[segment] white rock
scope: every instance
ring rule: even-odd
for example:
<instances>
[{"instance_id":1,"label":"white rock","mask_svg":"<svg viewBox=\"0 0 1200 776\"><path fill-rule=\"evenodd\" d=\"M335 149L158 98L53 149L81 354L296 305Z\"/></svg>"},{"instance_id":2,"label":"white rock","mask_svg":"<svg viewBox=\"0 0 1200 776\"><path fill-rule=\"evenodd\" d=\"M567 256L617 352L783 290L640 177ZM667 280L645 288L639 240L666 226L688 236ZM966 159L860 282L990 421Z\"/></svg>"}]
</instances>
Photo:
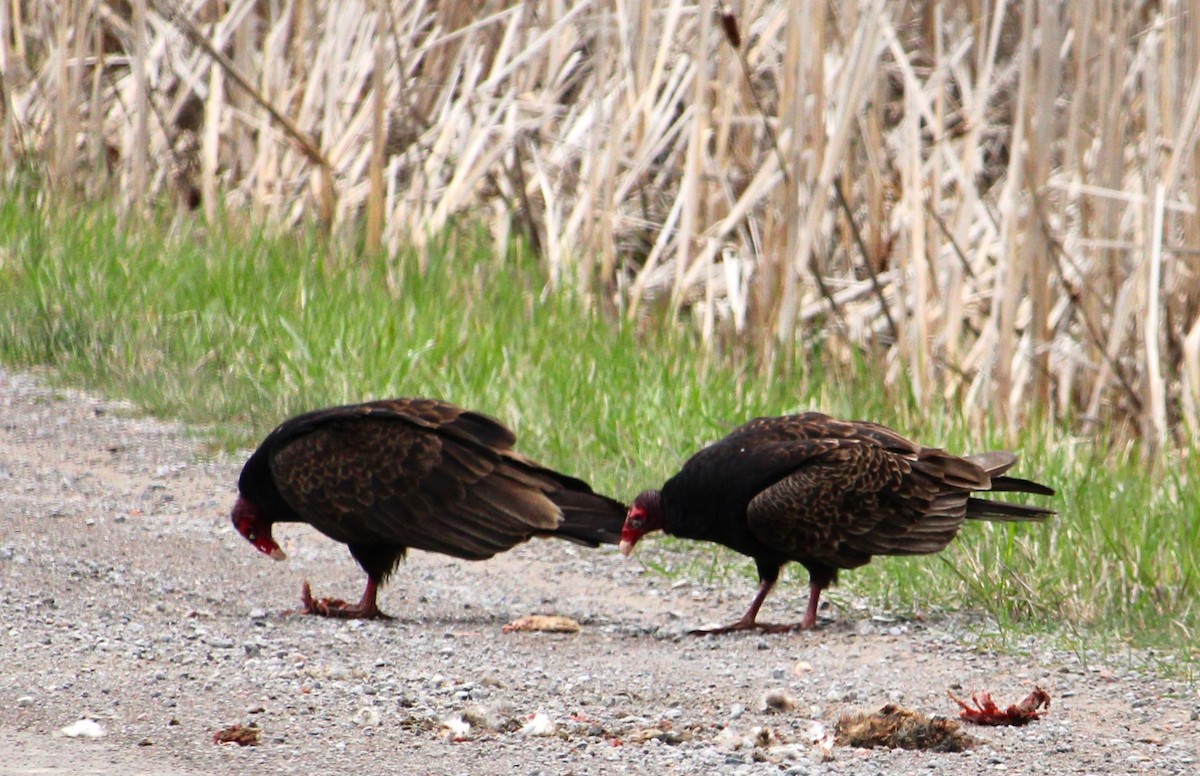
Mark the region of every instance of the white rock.
<instances>
[{"instance_id":1,"label":"white rock","mask_svg":"<svg viewBox=\"0 0 1200 776\"><path fill-rule=\"evenodd\" d=\"M776 745L769 748L768 753L771 757L780 760L793 760L806 759L809 752L808 748L797 743Z\"/></svg>"},{"instance_id":2,"label":"white rock","mask_svg":"<svg viewBox=\"0 0 1200 776\"><path fill-rule=\"evenodd\" d=\"M361 727L378 727L381 723L381 715L375 708L365 707L359 709L353 717L355 724Z\"/></svg>"},{"instance_id":3,"label":"white rock","mask_svg":"<svg viewBox=\"0 0 1200 776\"><path fill-rule=\"evenodd\" d=\"M29 707L34 705L35 699L31 696L20 696L16 702L18 707L25 708Z\"/></svg>"},{"instance_id":4,"label":"white rock","mask_svg":"<svg viewBox=\"0 0 1200 776\"><path fill-rule=\"evenodd\" d=\"M737 731L733 728L728 726L721 729L715 737L713 742L719 747L726 750L735 750L739 749L747 742L744 734Z\"/></svg>"},{"instance_id":5,"label":"white rock","mask_svg":"<svg viewBox=\"0 0 1200 776\"><path fill-rule=\"evenodd\" d=\"M460 740L468 737L472 726L460 717L453 717L442 720L442 725L448 729L451 740Z\"/></svg>"},{"instance_id":6,"label":"white rock","mask_svg":"<svg viewBox=\"0 0 1200 776\"><path fill-rule=\"evenodd\" d=\"M61 734L67 737L75 738L79 737L90 738L98 738L104 736L105 732L102 726L94 720L88 719L81 719L61 729Z\"/></svg>"},{"instance_id":7,"label":"white rock","mask_svg":"<svg viewBox=\"0 0 1200 776\"><path fill-rule=\"evenodd\" d=\"M537 712L523 725L519 732L523 735L538 736L548 736L553 735L556 731L556 725L552 719L543 712Z\"/></svg>"}]
</instances>

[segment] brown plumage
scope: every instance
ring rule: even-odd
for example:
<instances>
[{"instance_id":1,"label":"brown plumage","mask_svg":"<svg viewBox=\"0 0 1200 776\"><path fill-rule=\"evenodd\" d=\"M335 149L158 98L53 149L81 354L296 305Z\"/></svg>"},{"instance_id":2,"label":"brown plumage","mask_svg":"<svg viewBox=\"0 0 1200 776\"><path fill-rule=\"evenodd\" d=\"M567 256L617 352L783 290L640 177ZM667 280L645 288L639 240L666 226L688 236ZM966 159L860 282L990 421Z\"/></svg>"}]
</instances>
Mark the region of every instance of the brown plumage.
<instances>
[{"instance_id":1,"label":"brown plumage","mask_svg":"<svg viewBox=\"0 0 1200 776\"><path fill-rule=\"evenodd\" d=\"M1051 488L1005 474L1017 461L1015 453L996 452L959 456L917 444L878 423L836 420L818 412L800 415L754 419L693 456L659 491L645 491L631 505L622 534L621 549L627 555L641 536L658 528L676 536L717 542L755 559L761 582L759 592L743 619L717 632L755 628L774 630L814 626L820 591L837 580L838 571L864 565L875 555L913 555L935 553L947 547L966 518L1007 521L1040 521L1055 513L1042 507L985 500L971 494L988 491L1010 491L1053 496ZM762 603L787 561L801 562L810 573L810 601L804 618L798 626L769 626L755 621Z\"/></svg>"},{"instance_id":2,"label":"brown plumage","mask_svg":"<svg viewBox=\"0 0 1200 776\"><path fill-rule=\"evenodd\" d=\"M495 419L433 399L402 398L317 410L287 420L266 437L244 466L238 484L240 495L232 514L235 528L261 551L280 559L284 555L270 534L273 522L307 522L332 539L345 543L369 577L365 593L356 607L334 600L313 601L305 584L304 598L307 612L343 617L380 617L375 595L410 547L472 560L486 559L534 536L555 536L591 546L617 542L625 508L618 502L593 492L585 482L539 465L512 450L516 436Z\"/></svg>"}]
</instances>

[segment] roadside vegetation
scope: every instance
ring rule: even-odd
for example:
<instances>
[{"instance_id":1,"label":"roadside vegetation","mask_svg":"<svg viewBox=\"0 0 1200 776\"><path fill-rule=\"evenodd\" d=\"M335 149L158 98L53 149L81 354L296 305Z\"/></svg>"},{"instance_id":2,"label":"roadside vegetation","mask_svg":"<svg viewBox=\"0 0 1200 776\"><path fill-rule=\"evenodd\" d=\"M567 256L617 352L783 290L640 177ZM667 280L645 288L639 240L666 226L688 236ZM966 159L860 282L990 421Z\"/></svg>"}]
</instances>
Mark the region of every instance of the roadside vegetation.
<instances>
[{"instance_id":1,"label":"roadside vegetation","mask_svg":"<svg viewBox=\"0 0 1200 776\"><path fill-rule=\"evenodd\" d=\"M709 347L734 339L787 359L795 342L821 343L826 363L854 372L863 349L871 354L873 378L924 400L944 397L984 431L992 423L1014 432L1045 414L1090 435L1130 434L1160 448L1193 446L1200 437L1200 219L1195 193L1200 187L1200 14L1193 3L1073 1L961 3L953 0L572 2L355 0L89 3L14 0L0 18L0 171L37 156L52 187L116 199L134 212L171 202L219 225L224 206L297 230L317 221L330 230L358 232L374 252L401 252L416 244L464 276L476 271L474 255L433 245L465 217L503 246L516 234L537 254L542 277L585 296L601 288L627 322L639 321L646 308L668 308Z\"/></svg>"},{"instance_id":2,"label":"roadside vegetation","mask_svg":"<svg viewBox=\"0 0 1200 776\"><path fill-rule=\"evenodd\" d=\"M1032 420L1016 433L985 425L933 400L919 405L910 393L890 387L866 353L850 368L812 344L785 364L730 341L720 348L702 348L699 335L663 309L626 322L570 287L548 288L542 268L518 244L499 257L488 234L468 224L445 230L422 255L401 251L388 261L364 259L359 241L330 239L314 228L275 232L229 217L210 225L171 213L130 220L109 204L51 204L43 188L26 178L0 202L0 360L18 368L44 368L55 381L130 399L145 411L195 424L217 450L249 447L285 416L317 406L392 395L434 395L493 414L517 430L522 452L590 480L598 489L625 500L671 475L692 452L750 417L811 409L881 421L925 442L963 451L1012 446L1023 451L1019 472L1058 487L1058 517L1044 526L971 525L942 557L881 559L845 576L832 601L858 598L905 614L969 608L991 613L1003 634L1053 632L1084 648L1159 647L1164 660L1191 671L1200 619L1200 525L1194 457L1167 451L1151 467L1137 443L1074 435L1058 424ZM665 573L703 580L754 572L749 562L707 545L672 542L656 564ZM803 584L804 571L796 566L791 584Z\"/></svg>"}]
</instances>

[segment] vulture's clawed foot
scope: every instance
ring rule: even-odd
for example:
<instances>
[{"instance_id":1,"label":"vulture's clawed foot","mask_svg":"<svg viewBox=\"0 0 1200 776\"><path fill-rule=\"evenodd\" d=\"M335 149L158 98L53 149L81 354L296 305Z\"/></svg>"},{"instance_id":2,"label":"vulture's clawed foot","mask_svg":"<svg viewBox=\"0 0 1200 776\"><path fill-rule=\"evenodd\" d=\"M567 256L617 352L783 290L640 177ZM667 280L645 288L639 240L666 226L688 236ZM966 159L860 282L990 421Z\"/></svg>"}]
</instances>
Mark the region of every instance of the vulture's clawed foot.
<instances>
[{"instance_id":1,"label":"vulture's clawed foot","mask_svg":"<svg viewBox=\"0 0 1200 776\"><path fill-rule=\"evenodd\" d=\"M357 604L350 604L344 600L329 597L318 599L313 598L309 583L305 580L302 590L302 597L303 609L297 613L344 619L378 619L389 620L394 619L380 610L373 599L366 596Z\"/></svg>"},{"instance_id":2,"label":"vulture's clawed foot","mask_svg":"<svg viewBox=\"0 0 1200 776\"><path fill-rule=\"evenodd\" d=\"M718 635L743 631L758 631L770 634L788 633L803 630L808 630L815 627L815 623L811 624L803 622L788 624L765 623L743 619L726 626L704 629L697 629L689 631L689 635L697 636L710 635Z\"/></svg>"}]
</instances>

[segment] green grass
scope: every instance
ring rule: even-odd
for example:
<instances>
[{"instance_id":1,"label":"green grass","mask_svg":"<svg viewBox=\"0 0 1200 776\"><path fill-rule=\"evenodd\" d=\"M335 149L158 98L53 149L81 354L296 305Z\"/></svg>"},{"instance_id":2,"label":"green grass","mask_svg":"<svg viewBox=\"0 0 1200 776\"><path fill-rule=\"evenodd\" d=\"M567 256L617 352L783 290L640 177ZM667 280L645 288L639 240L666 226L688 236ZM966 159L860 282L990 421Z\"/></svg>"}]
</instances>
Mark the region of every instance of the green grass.
<instances>
[{"instance_id":1,"label":"green grass","mask_svg":"<svg viewBox=\"0 0 1200 776\"><path fill-rule=\"evenodd\" d=\"M852 371L825 367L815 346L789 368L758 369L735 342L721 358L706 356L686 325L651 315L634 329L593 311L596 301L547 290L535 261L517 251L496 258L485 235L465 226L429 250L427 272L416 272L414 254L387 261L363 261L352 244L332 242L312 233L273 234L232 222L215 227L161 216L130 224L102 204L49 208L35 188L17 186L0 204L0 360L15 366L49 366L53 379L130 399L149 413L196 423L218 448L251 447L280 420L308 408L392 395L432 395L493 414L517 430L520 450L624 500L663 481L694 451L751 416L817 408L838 415L879 420L931 444L964 451L1009 446L991 429L973 430L952 407L918 407L909 395L885 389L867 360ZM1024 455L1018 471L1058 487L1060 516L1044 526L969 525L948 551L937 557L883 559L844 575L838 596L861 596L902 612L971 608L991 613L1003 634L1050 630L1089 648L1163 647L1182 664L1194 666L1200 584L1200 527L1195 456L1169 457L1151 472L1135 448L1109 449L1107 440L1079 438L1041 423L1016 440ZM666 573L716 579L753 572L750 563L710 546L680 542L661 555ZM788 585L805 584L797 566Z\"/></svg>"}]
</instances>

